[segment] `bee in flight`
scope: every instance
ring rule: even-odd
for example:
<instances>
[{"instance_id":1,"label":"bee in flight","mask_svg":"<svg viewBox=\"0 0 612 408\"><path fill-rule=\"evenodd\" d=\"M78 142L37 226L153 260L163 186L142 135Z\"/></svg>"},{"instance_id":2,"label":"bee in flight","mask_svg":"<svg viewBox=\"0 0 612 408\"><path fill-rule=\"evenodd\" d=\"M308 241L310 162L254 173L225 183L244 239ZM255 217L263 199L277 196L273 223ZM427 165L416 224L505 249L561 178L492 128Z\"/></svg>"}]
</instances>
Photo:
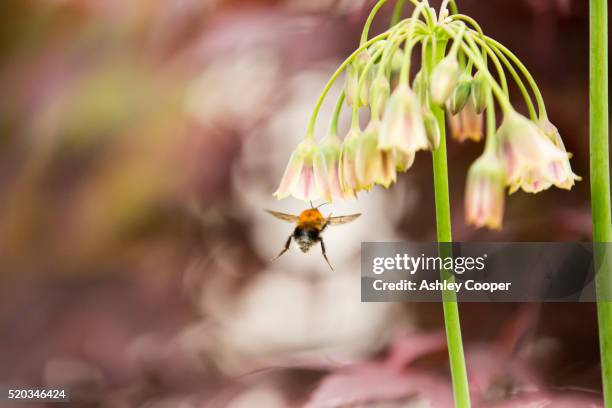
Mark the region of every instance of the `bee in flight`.
<instances>
[{"instance_id":1,"label":"bee in flight","mask_svg":"<svg viewBox=\"0 0 612 408\"><path fill-rule=\"evenodd\" d=\"M305 210L298 215L293 215L269 210L265 210L275 217L285 221L296 224L294 231L288 238L283 249L273 260L277 259L285 253L289 249L292 239L294 239L302 252L307 253L316 243L320 243L323 257L332 270L334 270L326 254L325 246L321 235L328 225L339 225L351 222L358 218L361 214L354 214L334 217L330 216L325 218L317 208L313 208L311 203L312 208Z\"/></svg>"}]
</instances>

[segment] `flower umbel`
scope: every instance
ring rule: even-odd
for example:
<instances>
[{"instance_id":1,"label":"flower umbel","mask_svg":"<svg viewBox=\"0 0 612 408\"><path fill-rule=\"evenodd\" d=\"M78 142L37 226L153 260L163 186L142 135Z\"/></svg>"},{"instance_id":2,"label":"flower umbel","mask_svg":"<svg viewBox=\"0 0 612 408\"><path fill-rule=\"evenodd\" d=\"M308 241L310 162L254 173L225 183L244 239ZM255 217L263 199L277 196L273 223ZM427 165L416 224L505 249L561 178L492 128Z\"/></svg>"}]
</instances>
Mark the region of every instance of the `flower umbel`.
<instances>
[{"instance_id":1,"label":"flower umbel","mask_svg":"<svg viewBox=\"0 0 612 408\"><path fill-rule=\"evenodd\" d=\"M376 184L387 188L396 182L398 172L405 172L413 166L417 151L433 150L435 162L447 156L440 150L444 122L438 114L438 107L444 108L452 138L461 142L469 139L478 143L483 137L487 123L485 152L469 169L465 200L467 223L480 227L500 228L506 186L511 194L519 189L533 193L555 186L569 190L580 177L573 173L567 151L556 127L548 120L542 96L534 80L516 56L500 43L485 36L470 17L449 11L445 6L437 15L425 0L414 0L417 4L410 18L401 19L385 32L369 38L369 28L375 15L386 0L379 0L368 19L358 47L332 75L315 106L308 128L308 137L292 154L279 188L275 194L279 198L290 196L305 200L323 199L327 201L355 197L359 191L369 190ZM346 76L344 90L337 102L328 135L317 145L314 141L315 122L324 100L334 83L345 70ZM336 137L338 120L345 101L351 108L352 126L342 142ZM511 93L508 79L514 80L529 112L529 118L517 113L508 97ZM421 51L420 66L411 66L415 48ZM363 132L360 127L366 109L369 124ZM503 113L503 119L496 133L498 111ZM403 15L398 7L394 15ZM413 79L410 72L417 72Z\"/></svg>"},{"instance_id":2,"label":"flower umbel","mask_svg":"<svg viewBox=\"0 0 612 408\"><path fill-rule=\"evenodd\" d=\"M301 199L356 197L357 192L370 189L375 184L388 188L396 181L397 173L408 170L413 164L418 150L432 150L437 238L441 242L452 242L447 158L443 116L448 116L452 138L461 141L468 139L480 142L486 122L485 152L469 168L465 193L465 214L467 222L476 227L501 228L506 186L512 192L520 188L530 192L538 192L553 185L568 189L580 178L572 172L567 152L557 130L547 119L543 98L532 76L518 58L502 44L485 35L475 19L457 12L457 2L442 1L439 13L425 0L397 1L390 28L375 36L369 36L372 22L387 0L378 0L367 19L357 48L333 73L316 103L308 125L307 140L293 153L276 195L281 198L291 195ZM455 291L443 291L444 315L449 347L455 406L470 407L470 392L462 350L460 326ZM341 144L334 136L327 136L318 147L314 142L315 123L325 98L345 70L346 83L336 105L330 127L331 134L335 135L345 97L351 109L351 128ZM510 99L509 80L514 80L529 113L530 120L516 112ZM402 19L404 5L415 5L411 17ZM412 66L414 49L421 51L420 66ZM363 133L359 127L364 115L365 108L369 124ZM505 115L496 133L498 111ZM452 253L442 246L438 251ZM411 81L411 72L418 73Z\"/></svg>"}]
</instances>

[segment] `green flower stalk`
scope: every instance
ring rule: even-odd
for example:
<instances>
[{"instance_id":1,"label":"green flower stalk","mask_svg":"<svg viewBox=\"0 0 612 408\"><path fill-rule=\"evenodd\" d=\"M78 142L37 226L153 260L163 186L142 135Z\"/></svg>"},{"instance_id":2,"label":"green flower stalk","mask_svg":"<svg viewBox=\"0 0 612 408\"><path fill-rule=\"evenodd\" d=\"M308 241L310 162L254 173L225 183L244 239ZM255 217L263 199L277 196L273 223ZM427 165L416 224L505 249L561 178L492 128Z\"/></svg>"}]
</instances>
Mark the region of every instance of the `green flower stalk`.
<instances>
[{"instance_id":1,"label":"green flower stalk","mask_svg":"<svg viewBox=\"0 0 612 408\"><path fill-rule=\"evenodd\" d=\"M483 153L471 166L467 176L465 200L465 219L469 225L499 229L502 225L506 190L535 193L554 186L570 190L579 178L571 169L570 158L557 129L548 119L543 97L534 79L519 58L503 45L485 34L475 20L458 12L455 1L443 0L438 13L424 0L396 1L391 28L374 37L369 38L369 29L378 12L387 0L379 0L366 20L358 48L332 74L315 105L306 133L306 138L292 154L276 195L279 199L291 196L304 200L354 199L362 191L368 191L376 185L388 188L394 184L398 174L411 168L418 152L431 150L433 155L436 224L441 254L452 256L448 243L452 241L446 147L446 118L453 140L480 142L483 138L483 127L486 122L486 142ZM454 398L457 407L470 407L468 383L460 330L458 306L454 292L442 292ZM337 102L328 135L319 143L315 143L315 126L320 108L335 82L345 73L345 87ZM605 168L603 153L604 108L600 107L596 116L599 120L592 136L592 157L599 172ZM594 190L594 212L597 216L597 231L609 230L610 214L600 209L606 205L595 201L605 195L604 180L597 179ZM351 128L341 141L337 136L337 124L345 98L350 108ZM514 108L509 96L512 84L518 88L527 108L524 116ZM415 77L410 80L414 49L420 49L422 58ZM612 306L601 311L609 333L612 328ZM362 130L360 123L364 109L369 115L368 125ZM608 370L612 370L612 342L607 348ZM414 6L410 17L402 19L404 5ZM442 271L444 280L454 280L452 271ZM593 0L601 10L604 0ZM597 61L604 64L604 56L599 55ZM605 82L597 84L603 90ZM607 223L608 230L599 225ZM496 112L502 112L499 121ZM607 235L599 233L599 239Z\"/></svg>"},{"instance_id":2,"label":"green flower stalk","mask_svg":"<svg viewBox=\"0 0 612 408\"><path fill-rule=\"evenodd\" d=\"M593 228L593 239L595 243L595 256L596 282L598 302L597 306L604 401L606 407L612 407L612 254L609 247L612 242L612 216L610 190L609 125L608 111L609 107L608 92L608 45L607 0L590 0L590 163L591 197ZM608 243L602 246L596 243Z\"/></svg>"}]
</instances>

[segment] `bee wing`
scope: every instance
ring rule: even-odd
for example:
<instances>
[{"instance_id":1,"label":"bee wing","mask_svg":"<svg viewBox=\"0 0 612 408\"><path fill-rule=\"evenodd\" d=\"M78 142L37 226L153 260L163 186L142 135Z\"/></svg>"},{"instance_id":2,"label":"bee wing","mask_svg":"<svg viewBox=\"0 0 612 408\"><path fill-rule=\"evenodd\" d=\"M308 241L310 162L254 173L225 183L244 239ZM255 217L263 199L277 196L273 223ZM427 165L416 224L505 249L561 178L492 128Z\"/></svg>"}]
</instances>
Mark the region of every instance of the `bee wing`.
<instances>
[{"instance_id":1,"label":"bee wing","mask_svg":"<svg viewBox=\"0 0 612 408\"><path fill-rule=\"evenodd\" d=\"M361 216L361 215L362 214L358 213L357 214L353 214L344 216L330 217L326 221L331 225L339 225L349 223Z\"/></svg>"},{"instance_id":2,"label":"bee wing","mask_svg":"<svg viewBox=\"0 0 612 408\"><path fill-rule=\"evenodd\" d=\"M270 210L266 209L265 211L277 218L288 222L295 223L297 222L299 218L298 216Z\"/></svg>"}]
</instances>

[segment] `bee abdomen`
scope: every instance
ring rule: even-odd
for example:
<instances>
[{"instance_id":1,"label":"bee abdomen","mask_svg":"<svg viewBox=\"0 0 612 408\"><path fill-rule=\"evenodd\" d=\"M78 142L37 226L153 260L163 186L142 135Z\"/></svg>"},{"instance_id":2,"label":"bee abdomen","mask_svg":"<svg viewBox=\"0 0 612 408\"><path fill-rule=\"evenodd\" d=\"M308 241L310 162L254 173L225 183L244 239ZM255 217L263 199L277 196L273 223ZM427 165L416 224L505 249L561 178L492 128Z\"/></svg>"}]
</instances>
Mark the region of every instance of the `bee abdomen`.
<instances>
[{"instance_id":1,"label":"bee abdomen","mask_svg":"<svg viewBox=\"0 0 612 408\"><path fill-rule=\"evenodd\" d=\"M294 232L294 238L297 244L301 251L305 253L309 251L312 246L318 242L319 234L317 230L310 228L301 228L297 227Z\"/></svg>"}]
</instances>

